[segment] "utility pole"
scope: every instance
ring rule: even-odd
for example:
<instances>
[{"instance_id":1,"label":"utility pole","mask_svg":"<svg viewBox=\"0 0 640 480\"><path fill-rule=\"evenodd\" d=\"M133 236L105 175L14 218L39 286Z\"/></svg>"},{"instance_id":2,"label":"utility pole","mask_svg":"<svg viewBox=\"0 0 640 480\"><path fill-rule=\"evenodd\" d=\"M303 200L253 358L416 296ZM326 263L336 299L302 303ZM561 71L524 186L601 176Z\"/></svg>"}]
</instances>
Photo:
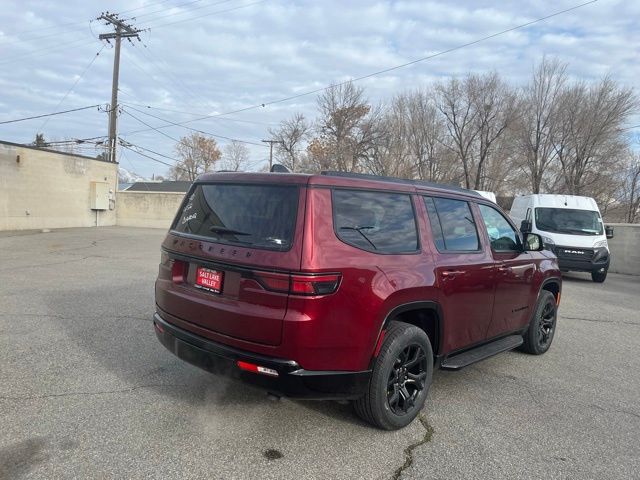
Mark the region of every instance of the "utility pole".
<instances>
[{"instance_id":1,"label":"utility pole","mask_svg":"<svg viewBox=\"0 0 640 480\"><path fill-rule=\"evenodd\" d=\"M106 25L112 25L116 30L112 33L98 35L100 40L106 40L109 44L111 39L115 39L115 45L111 102L109 112L109 141L108 145L109 153L109 160L114 163L116 162L117 130L118 90L120 55L121 42L122 38L127 38L131 43L131 37L136 38L140 41L139 34L141 30L135 28L119 19L117 14L110 13L107 11L97 18L99 20L104 20Z\"/></svg>"},{"instance_id":2,"label":"utility pole","mask_svg":"<svg viewBox=\"0 0 640 480\"><path fill-rule=\"evenodd\" d=\"M282 141L270 139L268 140L264 140L260 140L265 143L269 143L270 147L269 164L269 170L270 172L273 164L273 145L283 143Z\"/></svg>"}]
</instances>

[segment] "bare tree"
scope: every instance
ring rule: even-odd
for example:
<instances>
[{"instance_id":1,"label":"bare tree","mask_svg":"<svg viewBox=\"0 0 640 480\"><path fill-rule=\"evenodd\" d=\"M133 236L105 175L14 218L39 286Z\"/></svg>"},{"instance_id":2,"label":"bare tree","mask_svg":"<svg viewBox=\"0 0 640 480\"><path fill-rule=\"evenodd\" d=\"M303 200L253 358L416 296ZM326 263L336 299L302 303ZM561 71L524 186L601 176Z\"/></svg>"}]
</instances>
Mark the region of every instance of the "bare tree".
<instances>
[{"instance_id":1,"label":"bare tree","mask_svg":"<svg viewBox=\"0 0 640 480\"><path fill-rule=\"evenodd\" d=\"M540 193L543 177L548 167L555 158L555 153L553 141L553 130L558 119L558 103L566 82L566 71L567 65L556 59L548 59L544 56L539 65L535 67L530 83L522 89L519 107L522 113L517 124L514 137L518 150L524 160L524 168L530 179L531 193Z\"/></svg>"},{"instance_id":2,"label":"bare tree","mask_svg":"<svg viewBox=\"0 0 640 480\"><path fill-rule=\"evenodd\" d=\"M215 140L197 133L194 133L189 136L182 137L175 148L178 159L173 167L169 170L168 177L174 180L184 180L193 181L200 175L205 172L212 171L215 164L221 157L221 153Z\"/></svg>"},{"instance_id":3,"label":"bare tree","mask_svg":"<svg viewBox=\"0 0 640 480\"><path fill-rule=\"evenodd\" d=\"M443 143L453 152L463 169L463 183L466 188L471 188L473 181L473 148L478 134L476 118L477 113L474 108L473 97L469 89L469 82L453 78L448 81L436 85L437 107L444 117L449 138Z\"/></svg>"},{"instance_id":4,"label":"bare tree","mask_svg":"<svg viewBox=\"0 0 640 480\"><path fill-rule=\"evenodd\" d=\"M222 170L235 171L239 171L246 167L249 157L249 150L246 145L235 140L224 146L220 163L220 167Z\"/></svg>"},{"instance_id":5,"label":"bare tree","mask_svg":"<svg viewBox=\"0 0 640 480\"><path fill-rule=\"evenodd\" d=\"M475 180L472 188L482 190L486 188L487 180L485 176L485 171L488 163L492 160L501 161L500 157L495 155L504 145L499 142L504 136L507 130L512 124L515 118L516 97L510 87L494 72L483 76L469 76L467 80L469 84L468 89L472 98L477 134L477 145L475 159Z\"/></svg>"},{"instance_id":6,"label":"bare tree","mask_svg":"<svg viewBox=\"0 0 640 480\"><path fill-rule=\"evenodd\" d=\"M276 146L275 154L279 162L293 172L299 171L302 167L304 152L303 143L308 139L311 131L311 126L302 113L295 113L292 118L282 121L277 129L269 129L270 137L279 142Z\"/></svg>"},{"instance_id":7,"label":"bare tree","mask_svg":"<svg viewBox=\"0 0 640 480\"><path fill-rule=\"evenodd\" d=\"M590 85L578 83L565 90L560 99L558 120L554 135L554 148L562 169L564 183L563 188L566 193L576 195L582 194L602 177L602 172L615 167L615 163L627 146L622 134L624 125L637 107L637 99L631 89L619 87L611 78L606 77L597 84Z\"/></svg>"},{"instance_id":8,"label":"bare tree","mask_svg":"<svg viewBox=\"0 0 640 480\"><path fill-rule=\"evenodd\" d=\"M468 75L464 80L452 79L436 86L436 97L437 107L444 117L448 135L444 143L456 156L463 170L463 183L466 188L483 189L486 182L485 173L486 166L493 158L498 140L504 136L514 119L515 111L515 96L508 85L495 72L484 75Z\"/></svg>"},{"instance_id":9,"label":"bare tree","mask_svg":"<svg viewBox=\"0 0 640 480\"><path fill-rule=\"evenodd\" d=\"M361 169L360 163L373 151L375 143L380 134L380 117L382 113L380 109L372 109L365 98L363 88L354 86L351 82L334 86L324 91L319 97L317 102L320 116L317 121L317 128L318 137L311 142L315 146L307 151L313 155L319 152L317 146L322 146L323 162L330 158L333 167L339 170L355 172ZM318 159L311 158L312 162L318 163Z\"/></svg>"},{"instance_id":10,"label":"bare tree","mask_svg":"<svg viewBox=\"0 0 640 480\"><path fill-rule=\"evenodd\" d=\"M629 162L627 168L623 170L622 186L620 202L624 207L624 221L630 223L634 223L640 219L640 153L636 152L629 152Z\"/></svg>"}]
</instances>

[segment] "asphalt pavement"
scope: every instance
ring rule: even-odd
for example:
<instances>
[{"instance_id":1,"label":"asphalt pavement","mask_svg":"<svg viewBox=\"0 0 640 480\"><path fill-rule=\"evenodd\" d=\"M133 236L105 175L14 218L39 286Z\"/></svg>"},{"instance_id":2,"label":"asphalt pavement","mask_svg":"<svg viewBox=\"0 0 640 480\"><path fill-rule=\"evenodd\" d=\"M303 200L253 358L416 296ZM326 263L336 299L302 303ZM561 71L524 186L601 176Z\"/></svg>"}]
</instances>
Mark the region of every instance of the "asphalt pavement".
<instances>
[{"instance_id":1,"label":"asphalt pavement","mask_svg":"<svg viewBox=\"0 0 640 480\"><path fill-rule=\"evenodd\" d=\"M360 421L349 406L331 402L271 401L263 391L204 372L175 358L157 342L152 326L153 290L163 230L108 227L37 232L4 232L0 236L0 478L163 478L258 479L521 478L638 478L640 458L640 277L610 274L604 284L593 284L587 275L570 274L565 277L558 327L550 352L538 358L517 352L505 353L457 372L437 372L421 419L399 432L381 432Z\"/></svg>"}]
</instances>

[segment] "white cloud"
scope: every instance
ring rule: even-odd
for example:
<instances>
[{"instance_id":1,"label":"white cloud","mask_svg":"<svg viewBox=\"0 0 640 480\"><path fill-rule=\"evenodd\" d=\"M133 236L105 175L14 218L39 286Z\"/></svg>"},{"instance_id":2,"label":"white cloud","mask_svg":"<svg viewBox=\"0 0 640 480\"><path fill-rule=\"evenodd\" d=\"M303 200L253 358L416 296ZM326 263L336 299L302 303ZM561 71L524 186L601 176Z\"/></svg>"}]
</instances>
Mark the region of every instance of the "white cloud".
<instances>
[{"instance_id":1,"label":"white cloud","mask_svg":"<svg viewBox=\"0 0 640 480\"><path fill-rule=\"evenodd\" d=\"M153 6L154 0L110 1L110 11L137 9L129 14L138 16L137 25L152 27L141 36L146 46L123 44L119 101L203 114L230 111L300 93L430 55L575 5L575 1L525 3L513 0L497 3L484 0L459 2L408 0L321 0L274 0L216 15L209 14L253 2L232 0L216 6L214 0L178 7L183 0ZM547 53L569 63L571 77L591 81L608 74L627 86L637 86L640 2L604 0L520 30L361 82L372 101L380 101L411 87L421 86L446 76L495 70L517 85L526 81L534 63ZM0 15L0 120L51 112L102 45L94 36L107 29L94 20L105 6L100 1L5 0ZM316 97L310 96L233 116L256 123L235 122L220 118L187 124L192 127L226 136L256 140L263 139L269 124L274 124L298 110L313 118ZM113 50L106 47L59 109L110 102ZM44 129L46 138L89 137L107 134L107 115L90 110L51 118ZM0 126L0 140L31 142L42 121L31 121ZM166 154L173 152L173 141L153 131L133 135L127 139ZM129 152L128 160L142 176L163 172L166 168ZM191 119L194 115L158 110L144 111L177 123ZM127 115L122 115L119 124L121 134L146 128ZM162 121L131 110L133 114L153 126L164 125ZM162 130L176 138L189 132L177 126ZM266 148L251 147L253 161L266 157ZM196 20L164 26L190 17Z\"/></svg>"}]
</instances>

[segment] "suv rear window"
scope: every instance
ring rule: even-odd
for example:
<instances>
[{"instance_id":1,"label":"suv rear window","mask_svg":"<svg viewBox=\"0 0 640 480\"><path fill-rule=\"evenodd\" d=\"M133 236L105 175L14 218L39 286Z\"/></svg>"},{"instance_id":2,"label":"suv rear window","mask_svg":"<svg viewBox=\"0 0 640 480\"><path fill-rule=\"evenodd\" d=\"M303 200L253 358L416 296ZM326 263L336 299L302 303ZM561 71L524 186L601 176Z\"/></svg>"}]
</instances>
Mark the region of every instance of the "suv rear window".
<instances>
[{"instance_id":1,"label":"suv rear window","mask_svg":"<svg viewBox=\"0 0 640 480\"><path fill-rule=\"evenodd\" d=\"M337 236L344 242L361 249L381 253L414 253L418 248L418 237L414 212L410 195L380 191L376 192L345 190L333 190L333 199L334 225Z\"/></svg>"},{"instance_id":2,"label":"suv rear window","mask_svg":"<svg viewBox=\"0 0 640 480\"><path fill-rule=\"evenodd\" d=\"M291 249L295 225L299 194L298 186L265 185L210 184L197 184L191 192L187 202L175 220L172 229L177 232L205 237L219 243L285 251Z\"/></svg>"}]
</instances>

